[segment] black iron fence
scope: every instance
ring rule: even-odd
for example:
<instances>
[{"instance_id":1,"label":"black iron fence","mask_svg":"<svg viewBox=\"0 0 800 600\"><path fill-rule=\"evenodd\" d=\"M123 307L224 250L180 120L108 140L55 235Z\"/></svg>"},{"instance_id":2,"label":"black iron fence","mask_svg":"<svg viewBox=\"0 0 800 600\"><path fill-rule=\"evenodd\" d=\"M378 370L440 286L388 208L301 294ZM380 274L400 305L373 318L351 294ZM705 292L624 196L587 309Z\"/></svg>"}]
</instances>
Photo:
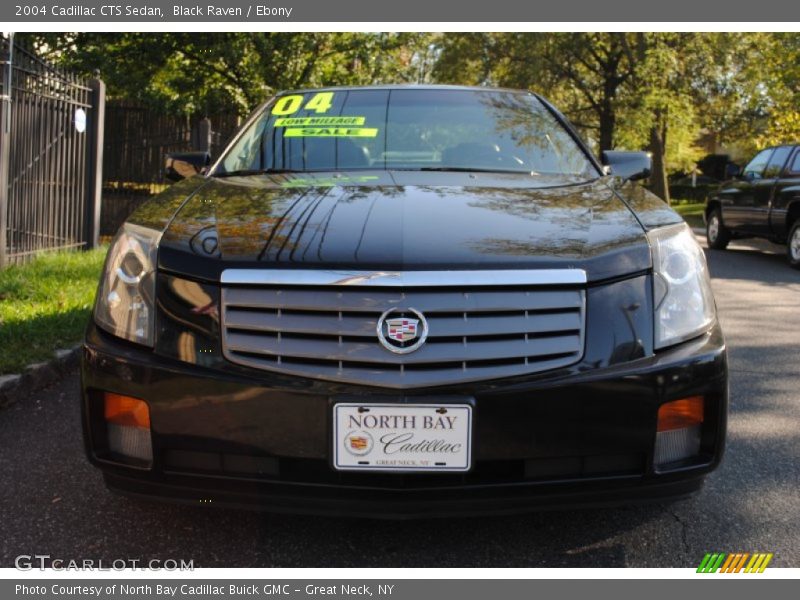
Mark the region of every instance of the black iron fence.
<instances>
[{"instance_id":1,"label":"black iron fence","mask_svg":"<svg viewBox=\"0 0 800 600\"><path fill-rule=\"evenodd\" d=\"M13 34L0 34L0 66L3 70L0 109L0 266L24 261L43 250L96 246L99 229L103 126L104 86L99 79L87 80L46 62L14 39Z\"/></svg>"},{"instance_id":2,"label":"black iron fence","mask_svg":"<svg viewBox=\"0 0 800 600\"><path fill-rule=\"evenodd\" d=\"M166 188L168 184L164 177L164 160L167 153L202 150L217 156L240 123L239 115L232 113L190 117L165 113L156 109L119 101L105 102L105 87L100 79L85 79L47 62L11 34L0 34L0 252L0 269L7 264L22 262L43 250L95 247L100 235L112 235L129 214L144 201Z\"/></svg>"},{"instance_id":3,"label":"black iron fence","mask_svg":"<svg viewBox=\"0 0 800 600\"><path fill-rule=\"evenodd\" d=\"M125 101L108 101L106 112L101 223L101 235L112 235L129 214L138 206L153 195L165 189L168 184L164 177L164 159L167 153L201 150L210 152L212 156L217 156L239 125L239 117L234 113L225 113L202 117L179 116Z\"/></svg>"}]
</instances>

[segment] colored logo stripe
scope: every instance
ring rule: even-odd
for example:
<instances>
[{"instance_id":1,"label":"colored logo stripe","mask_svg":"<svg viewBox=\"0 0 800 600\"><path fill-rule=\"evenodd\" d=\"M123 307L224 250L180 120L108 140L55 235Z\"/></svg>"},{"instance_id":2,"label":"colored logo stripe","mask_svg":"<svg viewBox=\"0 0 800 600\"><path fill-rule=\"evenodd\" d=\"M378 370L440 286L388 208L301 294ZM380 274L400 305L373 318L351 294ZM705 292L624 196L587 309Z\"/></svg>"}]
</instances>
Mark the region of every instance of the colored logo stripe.
<instances>
[{"instance_id":1,"label":"colored logo stripe","mask_svg":"<svg viewBox=\"0 0 800 600\"><path fill-rule=\"evenodd\" d=\"M730 554L720 553L706 553L696 571L699 573L712 573L716 572L725 573L763 573L771 561L774 555L771 553L734 553Z\"/></svg>"},{"instance_id":2,"label":"colored logo stripe","mask_svg":"<svg viewBox=\"0 0 800 600\"><path fill-rule=\"evenodd\" d=\"M700 565L697 570L697 572L704 573L708 573L717 572L726 556L726 553L707 553L702 560Z\"/></svg>"}]
</instances>

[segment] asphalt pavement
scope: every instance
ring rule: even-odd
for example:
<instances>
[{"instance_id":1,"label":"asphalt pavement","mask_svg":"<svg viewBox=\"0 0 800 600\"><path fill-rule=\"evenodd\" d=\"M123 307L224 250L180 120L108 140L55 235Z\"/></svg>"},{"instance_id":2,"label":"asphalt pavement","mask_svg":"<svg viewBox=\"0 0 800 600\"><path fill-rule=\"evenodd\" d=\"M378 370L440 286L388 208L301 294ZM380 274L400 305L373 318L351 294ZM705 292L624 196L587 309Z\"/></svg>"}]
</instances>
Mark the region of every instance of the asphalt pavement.
<instances>
[{"instance_id":1,"label":"asphalt pavement","mask_svg":"<svg viewBox=\"0 0 800 600\"><path fill-rule=\"evenodd\" d=\"M780 246L750 241L734 243L728 251L711 251L708 255L721 320L730 350L731 402L728 449L723 463L696 497L671 504L532 514L524 516L400 522L286 516L210 508L168 505L121 498L106 491L99 473L85 460L80 435L77 372L55 385L0 411L0 567L12 566L17 555L45 554L65 560L91 558L109 562L120 558L193 560L196 567L680 567L696 566L707 551L774 552L773 566L800 567L800 352L800 272L789 269Z\"/></svg>"}]
</instances>

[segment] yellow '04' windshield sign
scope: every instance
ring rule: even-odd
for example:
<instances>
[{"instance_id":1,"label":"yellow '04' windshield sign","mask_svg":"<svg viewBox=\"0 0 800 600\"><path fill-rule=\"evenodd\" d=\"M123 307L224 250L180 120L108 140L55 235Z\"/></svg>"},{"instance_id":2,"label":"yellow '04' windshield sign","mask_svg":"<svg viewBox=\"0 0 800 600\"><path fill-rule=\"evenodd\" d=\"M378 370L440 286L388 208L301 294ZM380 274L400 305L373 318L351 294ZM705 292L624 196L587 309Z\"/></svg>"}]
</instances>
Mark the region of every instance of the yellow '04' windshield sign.
<instances>
[{"instance_id":1,"label":"yellow '04' windshield sign","mask_svg":"<svg viewBox=\"0 0 800 600\"><path fill-rule=\"evenodd\" d=\"M339 127L303 127L299 128L285 128L283 137L364 137L373 138L377 136L378 132L377 128Z\"/></svg>"},{"instance_id":2,"label":"yellow '04' windshield sign","mask_svg":"<svg viewBox=\"0 0 800 600\"><path fill-rule=\"evenodd\" d=\"M324 114L332 107L334 95L332 92L321 92L316 94L306 102L303 95L288 95L279 97L275 102L271 111L273 115L290 115L296 113L302 108L307 111L312 111L318 114Z\"/></svg>"},{"instance_id":3,"label":"yellow '04' windshield sign","mask_svg":"<svg viewBox=\"0 0 800 600\"><path fill-rule=\"evenodd\" d=\"M335 127L342 126L360 126L365 124L366 117L362 116L336 116L332 117L313 117L277 118L273 127L318 127L331 126Z\"/></svg>"},{"instance_id":4,"label":"yellow '04' windshield sign","mask_svg":"<svg viewBox=\"0 0 800 600\"><path fill-rule=\"evenodd\" d=\"M271 113L276 116L274 127L284 127L283 133L284 137L292 138L305 137L352 137L373 138L377 137L378 129L363 127L367 118L363 116L324 116L290 117L300 110L313 111L319 115L328 112L333 105L334 92L319 92L312 96L306 102L306 97L298 94L282 96L275 101Z\"/></svg>"}]
</instances>

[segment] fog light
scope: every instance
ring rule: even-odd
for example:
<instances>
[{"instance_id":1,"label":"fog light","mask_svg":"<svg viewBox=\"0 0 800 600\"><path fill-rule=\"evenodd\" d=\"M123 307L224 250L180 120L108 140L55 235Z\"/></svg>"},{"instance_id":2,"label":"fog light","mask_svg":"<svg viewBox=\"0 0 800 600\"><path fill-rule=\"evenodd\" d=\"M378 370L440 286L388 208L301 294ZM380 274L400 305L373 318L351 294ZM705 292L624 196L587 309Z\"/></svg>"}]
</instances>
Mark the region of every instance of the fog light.
<instances>
[{"instance_id":1,"label":"fog light","mask_svg":"<svg viewBox=\"0 0 800 600\"><path fill-rule=\"evenodd\" d=\"M656 465L662 465L695 456L700 452L701 431L704 415L704 399L701 395L686 398L665 403L659 407L654 461Z\"/></svg>"},{"instance_id":2,"label":"fog light","mask_svg":"<svg viewBox=\"0 0 800 600\"><path fill-rule=\"evenodd\" d=\"M108 447L111 452L150 463L152 459L152 444L151 439L149 406L142 400L114 393L104 392L104 415L108 438Z\"/></svg>"}]
</instances>

